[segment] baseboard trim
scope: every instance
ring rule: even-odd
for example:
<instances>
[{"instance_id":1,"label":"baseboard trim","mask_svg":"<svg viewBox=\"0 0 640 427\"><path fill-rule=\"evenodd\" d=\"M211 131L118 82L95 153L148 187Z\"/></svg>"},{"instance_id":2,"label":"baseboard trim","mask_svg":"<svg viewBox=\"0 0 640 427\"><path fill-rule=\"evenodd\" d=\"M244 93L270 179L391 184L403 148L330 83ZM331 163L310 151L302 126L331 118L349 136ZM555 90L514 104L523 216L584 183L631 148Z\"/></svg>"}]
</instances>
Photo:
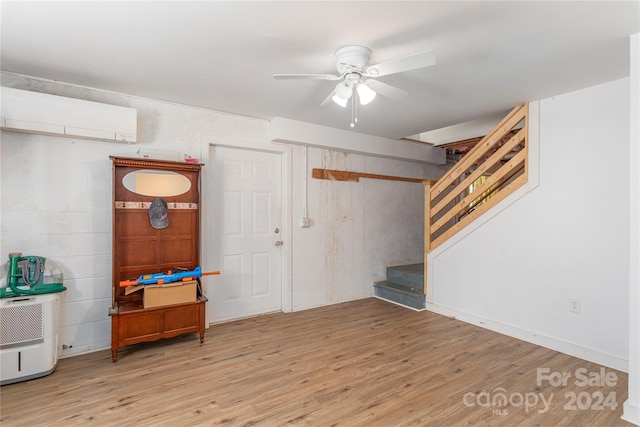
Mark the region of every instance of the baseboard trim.
<instances>
[{"instance_id":1,"label":"baseboard trim","mask_svg":"<svg viewBox=\"0 0 640 427\"><path fill-rule=\"evenodd\" d=\"M378 296L374 295L374 298L385 301L386 302L392 303L396 305L400 306L404 308L410 309L414 311L419 312L426 311L426 308L419 309L402 304L399 303L395 301Z\"/></svg>"},{"instance_id":2,"label":"baseboard trim","mask_svg":"<svg viewBox=\"0 0 640 427\"><path fill-rule=\"evenodd\" d=\"M621 419L630 423L640 426L640 407L633 404L628 400L624 402L623 409L623 414Z\"/></svg>"},{"instance_id":3,"label":"baseboard trim","mask_svg":"<svg viewBox=\"0 0 640 427\"><path fill-rule=\"evenodd\" d=\"M484 318L460 311L450 307L427 302L426 306L426 310L449 317L518 339L528 342L585 360L628 373L628 359L623 358L581 346L555 338L546 336L510 325Z\"/></svg>"}]
</instances>

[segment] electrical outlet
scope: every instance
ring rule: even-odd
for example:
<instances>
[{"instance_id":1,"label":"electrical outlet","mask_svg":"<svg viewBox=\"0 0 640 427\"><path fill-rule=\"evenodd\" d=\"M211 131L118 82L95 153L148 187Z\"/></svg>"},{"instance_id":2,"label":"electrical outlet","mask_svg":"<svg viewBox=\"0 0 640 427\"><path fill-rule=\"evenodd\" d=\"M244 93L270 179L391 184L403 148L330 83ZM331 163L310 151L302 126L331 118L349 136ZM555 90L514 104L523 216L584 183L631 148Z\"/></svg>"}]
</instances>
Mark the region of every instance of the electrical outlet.
<instances>
[{"instance_id":1,"label":"electrical outlet","mask_svg":"<svg viewBox=\"0 0 640 427\"><path fill-rule=\"evenodd\" d=\"M575 313L580 313L581 311L581 301L578 299L569 299L569 311Z\"/></svg>"},{"instance_id":2,"label":"electrical outlet","mask_svg":"<svg viewBox=\"0 0 640 427\"><path fill-rule=\"evenodd\" d=\"M311 227L312 225L312 219L307 217L305 217L301 219L301 227L306 228Z\"/></svg>"}]
</instances>

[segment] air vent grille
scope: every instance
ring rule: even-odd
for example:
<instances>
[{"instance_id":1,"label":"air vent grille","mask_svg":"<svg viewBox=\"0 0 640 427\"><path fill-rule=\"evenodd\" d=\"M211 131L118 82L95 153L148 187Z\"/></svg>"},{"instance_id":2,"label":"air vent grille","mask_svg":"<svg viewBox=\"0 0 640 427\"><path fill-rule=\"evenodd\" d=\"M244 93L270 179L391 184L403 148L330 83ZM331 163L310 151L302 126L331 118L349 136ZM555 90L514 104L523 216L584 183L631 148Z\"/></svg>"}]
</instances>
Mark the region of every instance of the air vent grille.
<instances>
[{"instance_id":1,"label":"air vent grille","mask_svg":"<svg viewBox=\"0 0 640 427\"><path fill-rule=\"evenodd\" d=\"M43 304L40 303L36 304L30 304L7 306L0 307L0 347L42 341L44 336L43 323Z\"/></svg>"}]
</instances>

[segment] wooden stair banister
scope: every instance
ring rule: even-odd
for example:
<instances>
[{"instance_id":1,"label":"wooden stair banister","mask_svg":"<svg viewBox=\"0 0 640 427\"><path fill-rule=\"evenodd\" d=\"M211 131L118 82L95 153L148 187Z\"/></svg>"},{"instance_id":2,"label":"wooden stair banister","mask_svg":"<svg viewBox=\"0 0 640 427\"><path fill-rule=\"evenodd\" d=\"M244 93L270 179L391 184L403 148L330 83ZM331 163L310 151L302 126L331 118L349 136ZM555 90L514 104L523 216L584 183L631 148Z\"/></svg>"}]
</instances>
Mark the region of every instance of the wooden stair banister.
<instances>
[{"instance_id":1,"label":"wooden stair banister","mask_svg":"<svg viewBox=\"0 0 640 427\"><path fill-rule=\"evenodd\" d=\"M424 292L427 292L427 254L465 227L527 182L528 176L528 103L516 107L497 125L460 159L445 175L436 182L423 182L425 191L424 262ZM516 128L522 121L523 125L520 129Z\"/></svg>"}]
</instances>

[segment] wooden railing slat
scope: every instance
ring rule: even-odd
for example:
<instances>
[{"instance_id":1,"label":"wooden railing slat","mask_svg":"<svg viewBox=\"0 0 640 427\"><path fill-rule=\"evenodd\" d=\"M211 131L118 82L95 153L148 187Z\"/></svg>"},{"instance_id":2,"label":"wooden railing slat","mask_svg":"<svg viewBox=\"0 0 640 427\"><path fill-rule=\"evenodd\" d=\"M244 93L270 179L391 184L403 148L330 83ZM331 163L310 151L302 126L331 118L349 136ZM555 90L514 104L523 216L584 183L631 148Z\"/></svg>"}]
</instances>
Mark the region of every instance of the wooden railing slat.
<instances>
[{"instance_id":1,"label":"wooden railing slat","mask_svg":"<svg viewBox=\"0 0 640 427\"><path fill-rule=\"evenodd\" d=\"M424 181L424 191L425 189L424 198L425 226L424 235L424 243L425 247L424 260L423 275L424 279L423 284L424 282L423 291L425 295L427 292L427 255L431 248L431 222L429 218L429 213L431 210L431 201L430 192L433 182L429 181Z\"/></svg>"},{"instance_id":2,"label":"wooden railing slat","mask_svg":"<svg viewBox=\"0 0 640 427\"><path fill-rule=\"evenodd\" d=\"M492 155L487 159L470 175L462 181L436 204L432 207L432 216L434 216L441 211L441 210L464 190L481 176L492 166L512 150L526 138L526 129L523 128L510 138L510 140L501 147Z\"/></svg>"},{"instance_id":3,"label":"wooden railing slat","mask_svg":"<svg viewBox=\"0 0 640 427\"><path fill-rule=\"evenodd\" d=\"M489 190L494 184L499 183L502 178L510 174L514 168L522 164L520 169L524 168L523 163L526 157L526 151L522 150L513 157L502 167L488 178L484 183L479 186L471 193L465 197L459 202L437 221L431 225L431 233L433 234L450 220L456 216L465 206L468 206L477 199L485 192Z\"/></svg>"},{"instance_id":4,"label":"wooden railing slat","mask_svg":"<svg viewBox=\"0 0 640 427\"><path fill-rule=\"evenodd\" d=\"M500 191L503 185L508 182L519 173L525 170L525 166L524 162L518 165L517 165L506 174L499 179L494 185L494 189L489 192L484 192L479 198L474 200L473 202L476 206L486 200L493 195ZM470 207L464 215L466 215L475 210L475 206Z\"/></svg>"},{"instance_id":5,"label":"wooden railing slat","mask_svg":"<svg viewBox=\"0 0 640 427\"><path fill-rule=\"evenodd\" d=\"M473 165L478 159L483 154L526 116L527 109L523 105L515 108L498 125L477 144L446 174L432 187L431 192L432 201L436 198L463 173Z\"/></svg>"},{"instance_id":6,"label":"wooden railing slat","mask_svg":"<svg viewBox=\"0 0 640 427\"><path fill-rule=\"evenodd\" d=\"M480 205L475 211L468 215L445 232L440 236L432 241L430 246L432 250L444 242L460 230L484 213L501 201L518 188L527 182L527 177L526 173L519 177L502 190L492 197L487 202Z\"/></svg>"}]
</instances>

